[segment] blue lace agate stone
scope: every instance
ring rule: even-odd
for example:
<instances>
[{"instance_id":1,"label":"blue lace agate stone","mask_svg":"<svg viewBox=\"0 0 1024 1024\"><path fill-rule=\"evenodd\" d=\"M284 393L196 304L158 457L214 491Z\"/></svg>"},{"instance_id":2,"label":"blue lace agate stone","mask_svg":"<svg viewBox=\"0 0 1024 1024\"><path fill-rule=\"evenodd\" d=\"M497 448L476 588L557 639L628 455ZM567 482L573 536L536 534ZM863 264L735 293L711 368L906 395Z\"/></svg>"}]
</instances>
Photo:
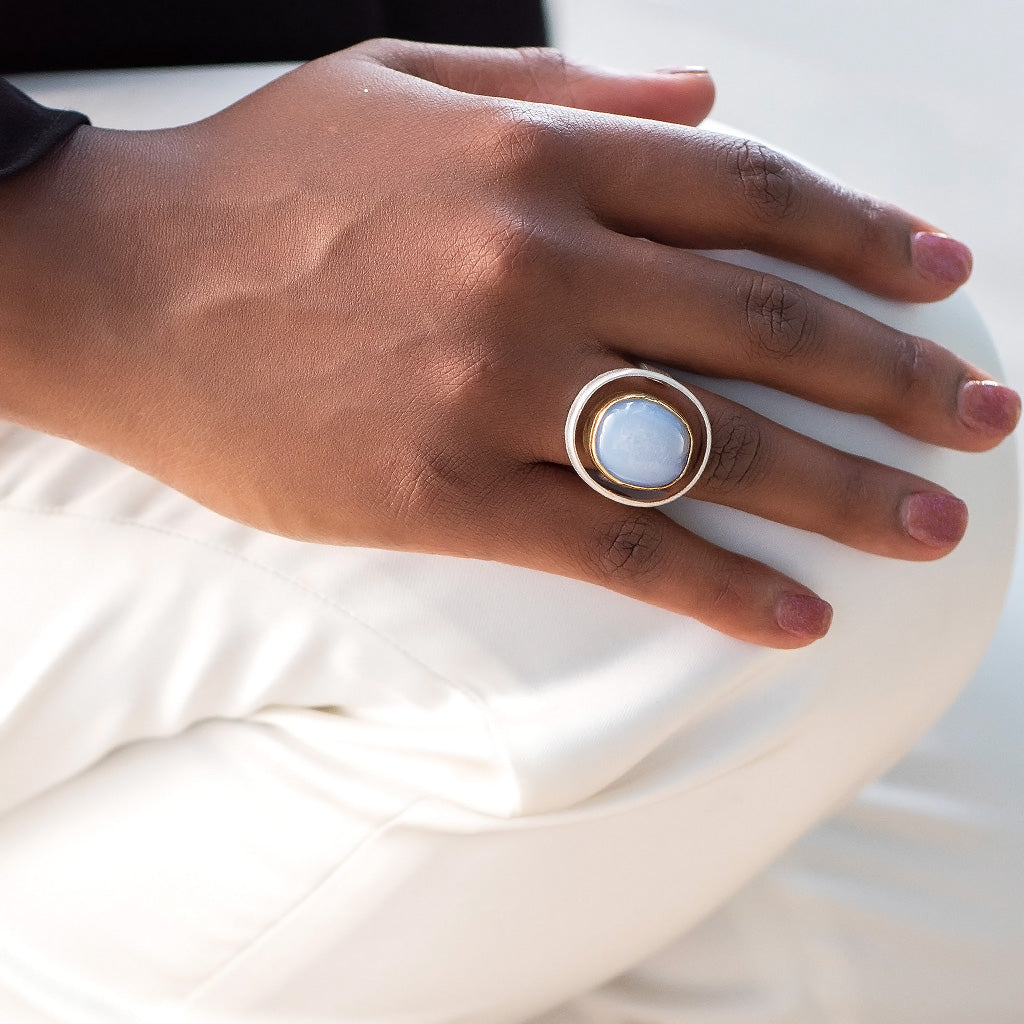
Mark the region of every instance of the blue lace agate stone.
<instances>
[{"instance_id":1,"label":"blue lace agate stone","mask_svg":"<svg viewBox=\"0 0 1024 1024\"><path fill-rule=\"evenodd\" d=\"M593 454L599 467L606 475L627 485L643 488L666 488L682 475L689 460L692 443L690 432L681 417L661 403L641 397L631 396L619 399L610 404L601 415L594 433Z\"/></svg>"}]
</instances>

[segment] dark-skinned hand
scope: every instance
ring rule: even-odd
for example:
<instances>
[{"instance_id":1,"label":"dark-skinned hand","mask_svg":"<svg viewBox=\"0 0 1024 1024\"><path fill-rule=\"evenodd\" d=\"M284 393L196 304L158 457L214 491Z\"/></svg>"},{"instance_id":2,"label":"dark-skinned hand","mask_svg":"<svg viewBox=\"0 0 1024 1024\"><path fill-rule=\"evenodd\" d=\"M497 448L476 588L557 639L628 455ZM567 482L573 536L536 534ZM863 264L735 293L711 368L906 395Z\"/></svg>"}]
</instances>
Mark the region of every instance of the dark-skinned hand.
<instances>
[{"instance_id":1,"label":"dark-skinned hand","mask_svg":"<svg viewBox=\"0 0 1024 1024\"><path fill-rule=\"evenodd\" d=\"M700 73L625 75L573 66L549 51L480 50L376 40L307 64L205 121L171 130L126 133L83 127L56 153L0 188L0 415L112 454L237 521L295 538L499 560L578 578L704 621L733 636L776 647L801 647L827 630L830 609L800 583L687 532L658 511L622 507L591 491L568 466L562 424L579 387L602 371L650 360L706 375L752 380L839 410L868 414L918 439L966 451L988 450L1014 428L1018 397L936 344L898 332L791 283L705 257L693 250L746 248L813 267L885 297L915 302L946 297L969 276L966 248L900 209L852 191L760 145L695 129L714 99L710 78ZM884 555L923 561L951 551L967 523L963 504L927 480L829 448L702 390L716 438L709 468L687 499L720 502Z\"/></svg>"}]
</instances>

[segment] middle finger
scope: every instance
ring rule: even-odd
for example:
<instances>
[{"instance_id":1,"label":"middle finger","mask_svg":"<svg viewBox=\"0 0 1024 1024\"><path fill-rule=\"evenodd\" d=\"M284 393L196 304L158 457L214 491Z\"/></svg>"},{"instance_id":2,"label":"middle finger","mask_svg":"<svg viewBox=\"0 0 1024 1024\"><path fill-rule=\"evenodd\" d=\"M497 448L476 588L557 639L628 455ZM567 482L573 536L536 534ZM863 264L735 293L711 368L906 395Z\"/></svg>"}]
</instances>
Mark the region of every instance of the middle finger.
<instances>
[{"instance_id":1,"label":"middle finger","mask_svg":"<svg viewBox=\"0 0 1024 1024\"><path fill-rule=\"evenodd\" d=\"M602 234L586 270L589 327L602 343L632 359L659 361L705 375L755 381L841 411L868 415L921 440L961 450L980 451L993 447L1014 427L1021 408L1016 393L988 379L985 373L929 340L898 331L851 308L777 276L737 266L695 253L598 229Z\"/></svg>"}]
</instances>

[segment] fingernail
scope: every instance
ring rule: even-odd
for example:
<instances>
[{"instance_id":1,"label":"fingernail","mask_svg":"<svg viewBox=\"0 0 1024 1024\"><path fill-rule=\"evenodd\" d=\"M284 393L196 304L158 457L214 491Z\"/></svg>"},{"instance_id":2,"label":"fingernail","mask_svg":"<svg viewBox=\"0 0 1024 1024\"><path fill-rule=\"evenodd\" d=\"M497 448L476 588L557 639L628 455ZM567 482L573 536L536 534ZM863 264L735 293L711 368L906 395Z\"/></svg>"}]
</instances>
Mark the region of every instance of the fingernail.
<instances>
[{"instance_id":1,"label":"fingernail","mask_svg":"<svg viewBox=\"0 0 1024 1024\"><path fill-rule=\"evenodd\" d=\"M937 492L911 494L901 502L900 515L906 533L916 540L930 547L947 547L960 541L965 533L968 521L968 510L964 502L954 496Z\"/></svg>"},{"instance_id":2,"label":"fingernail","mask_svg":"<svg viewBox=\"0 0 1024 1024\"><path fill-rule=\"evenodd\" d=\"M1016 391L994 381L982 380L969 380L961 386L958 397L958 412L961 419L967 426L977 429L1004 434L1010 433L1016 426L1021 414L1021 397Z\"/></svg>"},{"instance_id":3,"label":"fingernail","mask_svg":"<svg viewBox=\"0 0 1024 1024\"><path fill-rule=\"evenodd\" d=\"M927 279L946 285L960 285L969 278L973 264L973 258L970 250L963 244L947 235L936 232L918 232L912 238L912 253L914 265L920 274Z\"/></svg>"},{"instance_id":4,"label":"fingernail","mask_svg":"<svg viewBox=\"0 0 1024 1024\"><path fill-rule=\"evenodd\" d=\"M775 607L776 621L780 628L797 637L804 639L820 638L828 632L833 616L833 610L830 604L811 594L783 594L778 600Z\"/></svg>"},{"instance_id":5,"label":"fingernail","mask_svg":"<svg viewBox=\"0 0 1024 1024\"><path fill-rule=\"evenodd\" d=\"M709 74L707 67L693 65L695 66L690 66L672 67L657 69L654 73L658 74L669 75L694 74Z\"/></svg>"}]
</instances>

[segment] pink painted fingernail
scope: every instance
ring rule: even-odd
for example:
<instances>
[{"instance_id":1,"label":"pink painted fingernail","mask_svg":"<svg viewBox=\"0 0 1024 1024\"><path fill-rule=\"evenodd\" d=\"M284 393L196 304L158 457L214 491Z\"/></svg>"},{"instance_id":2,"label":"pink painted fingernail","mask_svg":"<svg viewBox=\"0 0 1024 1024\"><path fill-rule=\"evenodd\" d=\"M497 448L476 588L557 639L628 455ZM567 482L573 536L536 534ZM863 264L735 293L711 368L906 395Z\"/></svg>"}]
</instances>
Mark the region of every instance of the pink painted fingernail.
<instances>
[{"instance_id":1,"label":"pink painted fingernail","mask_svg":"<svg viewBox=\"0 0 1024 1024\"><path fill-rule=\"evenodd\" d=\"M964 502L954 496L938 492L922 493L908 495L901 504L900 515L906 533L917 541L930 547L945 548L960 542L966 530L968 521L968 510Z\"/></svg>"},{"instance_id":2,"label":"pink painted fingernail","mask_svg":"<svg viewBox=\"0 0 1024 1024\"><path fill-rule=\"evenodd\" d=\"M708 74L709 70L705 67L701 66L682 66L678 67L658 68L654 73L658 74L669 75L694 74Z\"/></svg>"},{"instance_id":3,"label":"pink painted fingernail","mask_svg":"<svg viewBox=\"0 0 1024 1024\"><path fill-rule=\"evenodd\" d=\"M997 382L988 380L969 380L961 386L958 397L958 410L961 420L968 426L976 429L1004 434L1010 433L1018 423L1021 412L1021 397L1016 391Z\"/></svg>"},{"instance_id":4,"label":"pink painted fingernail","mask_svg":"<svg viewBox=\"0 0 1024 1024\"><path fill-rule=\"evenodd\" d=\"M918 232L912 238L912 255L914 264L919 273L927 279L945 285L961 285L969 278L973 264L973 257L969 248L946 234L935 232Z\"/></svg>"},{"instance_id":5,"label":"pink painted fingernail","mask_svg":"<svg viewBox=\"0 0 1024 1024\"><path fill-rule=\"evenodd\" d=\"M788 593L781 596L775 605L775 619L780 628L801 639L820 638L828 632L833 616L833 610L830 604L813 595Z\"/></svg>"}]
</instances>

